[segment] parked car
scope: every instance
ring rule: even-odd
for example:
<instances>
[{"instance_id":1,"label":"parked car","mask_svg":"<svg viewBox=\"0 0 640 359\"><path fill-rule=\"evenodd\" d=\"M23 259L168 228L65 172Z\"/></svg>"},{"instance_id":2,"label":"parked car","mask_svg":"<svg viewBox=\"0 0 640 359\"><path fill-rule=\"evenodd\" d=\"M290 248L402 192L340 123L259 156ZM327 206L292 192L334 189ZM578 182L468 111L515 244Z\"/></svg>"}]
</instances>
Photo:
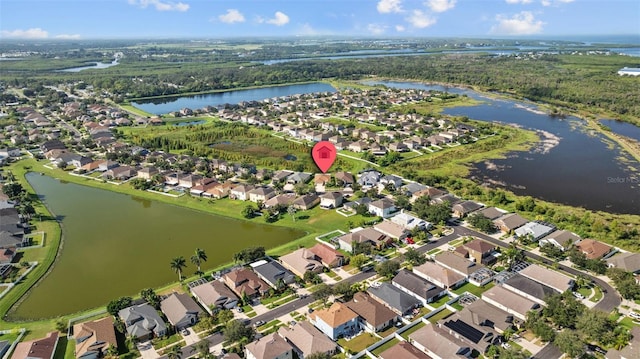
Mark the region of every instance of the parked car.
<instances>
[{"instance_id":1,"label":"parked car","mask_svg":"<svg viewBox=\"0 0 640 359\"><path fill-rule=\"evenodd\" d=\"M237 307L236 309L238 313L242 313L244 311L242 307Z\"/></svg>"},{"instance_id":2,"label":"parked car","mask_svg":"<svg viewBox=\"0 0 640 359\"><path fill-rule=\"evenodd\" d=\"M581 299L585 299L585 296L580 293L576 292L573 292L573 296L577 298L583 300Z\"/></svg>"},{"instance_id":3,"label":"parked car","mask_svg":"<svg viewBox=\"0 0 640 359\"><path fill-rule=\"evenodd\" d=\"M190 334L189 330L185 328L185 329L182 330L182 334L184 335L188 335Z\"/></svg>"},{"instance_id":4,"label":"parked car","mask_svg":"<svg viewBox=\"0 0 640 359\"><path fill-rule=\"evenodd\" d=\"M255 327L258 327L263 325L267 323L266 322L262 320L260 320L255 323Z\"/></svg>"}]
</instances>

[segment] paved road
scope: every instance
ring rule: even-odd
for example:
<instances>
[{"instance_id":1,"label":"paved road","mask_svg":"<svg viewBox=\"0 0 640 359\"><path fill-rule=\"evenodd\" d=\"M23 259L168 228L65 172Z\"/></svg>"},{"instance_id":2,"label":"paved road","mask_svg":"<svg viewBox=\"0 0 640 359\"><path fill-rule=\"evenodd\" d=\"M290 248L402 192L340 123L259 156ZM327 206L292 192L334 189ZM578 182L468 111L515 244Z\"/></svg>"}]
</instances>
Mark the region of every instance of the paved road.
<instances>
[{"instance_id":1,"label":"paved road","mask_svg":"<svg viewBox=\"0 0 640 359\"><path fill-rule=\"evenodd\" d=\"M563 354L561 350L554 345L550 343L549 343L531 358L534 359L555 359L560 358Z\"/></svg>"}]
</instances>

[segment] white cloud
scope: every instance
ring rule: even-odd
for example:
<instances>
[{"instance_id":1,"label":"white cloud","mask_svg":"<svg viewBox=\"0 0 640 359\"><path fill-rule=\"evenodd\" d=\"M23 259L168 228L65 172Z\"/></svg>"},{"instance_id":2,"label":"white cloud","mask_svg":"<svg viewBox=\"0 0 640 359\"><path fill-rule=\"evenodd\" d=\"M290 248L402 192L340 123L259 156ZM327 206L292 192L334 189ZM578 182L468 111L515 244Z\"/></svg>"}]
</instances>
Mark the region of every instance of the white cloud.
<instances>
[{"instance_id":1,"label":"white cloud","mask_svg":"<svg viewBox=\"0 0 640 359\"><path fill-rule=\"evenodd\" d=\"M542 0L541 2L543 6L549 6L551 5L551 1L549 0Z\"/></svg>"},{"instance_id":2,"label":"white cloud","mask_svg":"<svg viewBox=\"0 0 640 359\"><path fill-rule=\"evenodd\" d=\"M82 37L78 34L59 34L54 37L57 39L72 40L79 39Z\"/></svg>"},{"instance_id":3,"label":"white cloud","mask_svg":"<svg viewBox=\"0 0 640 359\"><path fill-rule=\"evenodd\" d=\"M403 32L405 31L405 27L402 25L396 25L395 28L396 31L399 32Z\"/></svg>"},{"instance_id":4,"label":"white cloud","mask_svg":"<svg viewBox=\"0 0 640 359\"><path fill-rule=\"evenodd\" d=\"M398 13L403 11L401 6L402 0L380 0L377 5L377 9L379 13Z\"/></svg>"},{"instance_id":5,"label":"white cloud","mask_svg":"<svg viewBox=\"0 0 640 359\"><path fill-rule=\"evenodd\" d=\"M228 9L226 13L218 16L218 18L221 22L230 24L237 23L245 22L245 18L243 14L241 13L236 9Z\"/></svg>"},{"instance_id":6,"label":"white cloud","mask_svg":"<svg viewBox=\"0 0 640 359\"><path fill-rule=\"evenodd\" d=\"M560 4L560 3L564 3L565 4L574 2L576 0L542 0L541 3L544 6L549 6L556 5L556 6Z\"/></svg>"},{"instance_id":7,"label":"white cloud","mask_svg":"<svg viewBox=\"0 0 640 359\"><path fill-rule=\"evenodd\" d=\"M369 24L367 27L368 30L371 34L376 35L380 35L386 32L387 26L378 24Z\"/></svg>"},{"instance_id":8,"label":"white cloud","mask_svg":"<svg viewBox=\"0 0 640 359\"><path fill-rule=\"evenodd\" d=\"M427 6L434 12L438 13L447 11L454 8L456 3L456 0L429 0L424 4Z\"/></svg>"},{"instance_id":9,"label":"white cloud","mask_svg":"<svg viewBox=\"0 0 640 359\"><path fill-rule=\"evenodd\" d=\"M6 30L2 30L0 33L1 37L9 38L32 39L43 39L48 38L48 32L40 28L31 28L26 30L18 29L10 31Z\"/></svg>"},{"instance_id":10,"label":"white cloud","mask_svg":"<svg viewBox=\"0 0 640 359\"><path fill-rule=\"evenodd\" d=\"M282 26L290 22L289 16L279 11L277 11L274 16L274 18L266 20L266 23L271 24L278 26Z\"/></svg>"},{"instance_id":11,"label":"white cloud","mask_svg":"<svg viewBox=\"0 0 640 359\"><path fill-rule=\"evenodd\" d=\"M420 28L425 28L434 25L437 21L437 19L427 14L420 10L413 10L411 15L406 19L413 27Z\"/></svg>"},{"instance_id":12,"label":"white cloud","mask_svg":"<svg viewBox=\"0 0 640 359\"><path fill-rule=\"evenodd\" d=\"M506 3L511 4L528 4L533 2L533 0L506 0ZM542 0L544 1L546 0Z\"/></svg>"},{"instance_id":13,"label":"white cloud","mask_svg":"<svg viewBox=\"0 0 640 359\"><path fill-rule=\"evenodd\" d=\"M497 15L495 19L499 22L491 28L491 32L495 34L506 35L528 35L541 33L544 24L541 20L536 20L531 12L527 11L523 11L517 14L516 14L509 18L503 15Z\"/></svg>"},{"instance_id":14,"label":"white cloud","mask_svg":"<svg viewBox=\"0 0 640 359\"><path fill-rule=\"evenodd\" d=\"M187 11L190 7L190 5L182 2L178 2L155 0L129 0L129 4L134 5L140 6L142 8L146 8L152 5L158 11L176 11L183 12Z\"/></svg>"}]
</instances>

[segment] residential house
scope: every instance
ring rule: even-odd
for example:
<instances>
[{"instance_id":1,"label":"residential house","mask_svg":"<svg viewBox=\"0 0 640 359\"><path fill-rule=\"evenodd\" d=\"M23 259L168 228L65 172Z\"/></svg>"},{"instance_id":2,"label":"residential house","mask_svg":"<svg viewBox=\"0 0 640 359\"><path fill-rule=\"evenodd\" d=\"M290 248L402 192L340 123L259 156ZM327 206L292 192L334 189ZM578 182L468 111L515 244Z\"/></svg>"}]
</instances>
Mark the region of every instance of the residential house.
<instances>
[{"instance_id":1,"label":"residential house","mask_svg":"<svg viewBox=\"0 0 640 359\"><path fill-rule=\"evenodd\" d=\"M75 324L73 327L73 336L75 340L75 357L81 359L96 359L104 356L108 347L112 345L116 348L118 347L114 327L113 316L109 316L98 320Z\"/></svg>"},{"instance_id":2,"label":"residential house","mask_svg":"<svg viewBox=\"0 0 640 359\"><path fill-rule=\"evenodd\" d=\"M13 352L11 359L53 359L58 342L59 335L58 330L50 333L44 338L31 340L18 343Z\"/></svg>"},{"instance_id":3,"label":"residential house","mask_svg":"<svg viewBox=\"0 0 640 359\"><path fill-rule=\"evenodd\" d=\"M413 267L413 273L435 284L436 285L445 289L453 289L465 283L467 278L463 275L457 272L439 265L433 262L427 262L419 266Z\"/></svg>"},{"instance_id":4,"label":"residential house","mask_svg":"<svg viewBox=\"0 0 640 359\"><path fill-rule=\"evenodd\" d=\"M102 177L105 178L110 179L125 180L137 176L137 169L133 167L127 166L119 166L105 171Z\"/></svg>"},{"instance_id":5,"label":"residential house","mask_svg":"<svg viewBox=\"0 0 640 359\"><path fill-rule=\"evenodd\" d=\"M272 177L272 182L282 182L286 180L287 178L288 177L294 173L293 171L283 170L279 170L274 173Z\"/></svg>"},{"instance_id":6,"label":"residential house","mask_svg":"<svg viewBox=\"0 0 640 359\"><path fill-rule=\"evenodd\" d=\"M165 299L161 301L160 306L161 310L165 315L171 324L178 330L194 325L199 319L202 313L202 311L196 302L187 294L174 292Z\"/></svg>"},{"instance_id":7,"label":"residential house","mask_svg":"<svg viewBox=\"0 0 640 359\"><path fill-rule=\"evenodd\" d=\"M344 304L339 302L334 302L329 308L317 310L310 314L309 317L312 324L326 335L333 340L336 340L345 336L351 336L359 332L359 316Z\"/></svg>"},{"instance_id":8,"label":"residential house","mask_svg":"<svg viewBox=\"0 0 640 359\"><path fill-rule=\"evenodd\" d=\"M475 272L481 268L485 267L482 265L468 260L451 252L443 252L438 254L434 257L434 261L441 266L452 270L459 274L464 276L467 278Z\"/></svg>"},{"instance_id":9,"label":"residential house","mask_svg":"<svg viewBox=\"0 0 640 359\"><path fill-rule=\"evenodd\" d=\"M279 259L283 266L291 271L298 276L302 278L306 272L321 273L323 269L322 263L317 259L315 254L310 250L305 248L301 248L297 250L281 257Z\"/></svg>"},{"instance_id":10,"label":"residential house","mask_svg":"<svg viewBox=\"0 0 640 359\"><path fill-rule=\"evenodd\" d=\"M545 223L533 222L529 222L515 229L515 236L519 237L523 237L530 236L534 241L538 241L543 237L552 232L555 228L554 226Z\"/></svg>"},{"instance_id":11,"label":"residential house","mask_svg":"<svg viewBox=\"0 0 640 359\"><path fill-rule=\"evenodd\" d=\"M368 143L367 143L363 141L354 141L347 146L348 150L358 153L362 152L368 149L369 147Z\"/></svg>"},{"instance_id":12,"label":"residential house","mask_svg":"<svg viewBox=\"0 0 640 359\"><path fill-rule=\"evenodd\" d=\"M224 182L226 183L218 184L216 185L212 188L207 189L201 196L206 197L220 199L228 196L231 190L231 189L236 186L232 183L230 182Z\"/></svg>"},{"instance_id":13,"label":"residential house","mask_svg":"<svg viewBox=\"0 0 640 359\"><path fill-rule=\"evenodd\" d=\"M214 181L214 179L204 179L203 176L195 174L187 174L179 177L178 182L178 186L185 188L191 188L201 183L206 183Z\"/></svg>"},{"instance_id":14,"label":"residential house","mask_svg":"<svg viewBox=\"0 0 640 359\"><path fill-rule=\"evenodd\" d=\"M635 274L640 273L640 253L623 252L615 255L607 259L606 261L609 267L619 268L624 270Z\"/></svg>"},{"instance_id":15,"label":"residential house","mask_svg":"<svg viewBox=\"0 0 640 359\"><path fill-rule=\"evenodd\" d=\"M337 184L344 186L350 186L354 184L355 182L353 175L349 172L339 171L334 176Z\"/></svg>"},{"instance_id":16,"label":"residential house","mask_svg":"<svg viewBox=\"0 0 640 359\"><path fill-rule=\"evenodd\" d=\"M446 290L444 288L440 287L420 276L412 272L402 268L392 280L392 285L417 299L424 305L435 301L446 294Z\"/></svg>"},{"instance_id":17,"label":"residential house","mask_svg":"<svg viewBox=\"0 0 640 359\"><path fill-rule=\"evenodd\" d=\"M399 318L397 314L379 302L373 299L371 296L364 292L359 292L354 295L352 300L345 303L346 306L361 317L363 321L361 324L364 330L375 333L394 325Z\"/></svg>"},{"instance_id":18,"label":"residential house","mask_svg":"<svg viewBox=\"0 0 640 359\"><path fill-rule=\"evenodd\" d=\"M498 218L493 221L494 225L499 228L502 232L506 233L510 233L520 227L529 222L526 219L517 214L513 213L509 213L502 216Z\"/></svg>"},{"instance_id":19,"label":"residential house","mask_svg":"<svg viewBox=\"0 0 640 359\"><path fill-rule=\"evenodd\" d=\"M328 209L337 208L341 206L344 198L341 192L327 192L320 196L320 207L323 208Z\"/></svg>"},{"instance_id":20,"label":"residential house","mask_svg":"<svg viewBox=\"0 0 640 359\"><path fill-rule=\"evenodd\" d=\"M559 292L564 292L573 288L575 282L572 278L557 271L552 270L537 264L531 264L517 273L532 280L536 281L554 289Z\"/></svg>"},{"instance_id":21,"label":"residential house","mask_svg":"<svg viewBox=\"0 0 640 359\"><path fill-rule=\"evenodd\" d=\"M118 167L121 165L117 162L109 160L105 160L107 161L102 161L99 165L97 169L97 171L101 172L105 172ZM136 174L137 176L137 171Z\"/></svg>"},{"instance_id":22,"label":"residential house","mask_svg":"<svg viewBox=\"0 0 640 359\"><path fill-rule=\"evenodd\" d=\"M247 268L240 268L225 274L222 278L225 283L237 296L241 298L245 295L249 298L258 297L268 292L270 288L268 284L258 277L254 272Z\"/></svg>"},{"instance_id":23,"label":"residential house","mask_svg":"<svg viewBox=\"0 0 640 359\"><path fill-rule=\"evenodd\" d=\"M12 263L15 258L16 254L16 247L11 247L7 248L0 248L0 265L6 265Z\"/></svg>"},{"instance_id":24,"label":"residential house","mask_svg":"<svg viewBox=\"0 0 640 359\"><path fill-rule=\"evenodd\" d=\"M160 173L160 172L157 168L150 166L152 167L147 167L140 169L137 173L137 177L142 179L149 180L153 179L154 176Z\"/></svg>"},{"instance_id":25,"label":"residential house","mask_svg":"<svg viewBox=\"0 0 640 359\"><path fill-rule=\"evenodd\" d=\"M394 175L385 175L380 179L379 184L380 186L381 184L384 189L387 185L389 185L394 189L399 189L403 186L403 181L401 177Z\"/></svg>"},{"instance_id":26,"label":"residential house","mask_svg":"<svg viewBox=\"0 0 640 359\"><path fill-rule=\"evenodd\" d=\"M368 211L372 214L383 218L387 218L391 216L397 210L393 201L387 198L383 198L372 202L368 204Z\"/></svg>"},{"instance_id":27,"label":"residential house","mask_svg":"<svg viewBox=\"0 0 640 359\"><path fill-rule=\"evenodd\" d=\"M311 209L320 203L320 198L315 194L306 194L297 198L292 202L292 206L297 209L300 210L307 210Z\"/></svg>"},{"instance_id":28,"label":"residential house","mask_svg":"<svg viewBox=\"0 0 640 359\"><path fill-rule=\"evenodd\" d=\"M424 185L416 182L412 182L403 186L401 189L404 194L410 197L414 195L413 194L423 190L427 189L427 186Z\"/></svg>"},{"instance_id":29,"label":"residential house","mask_svg":"<svg viewBox=\"0 0 640 359\"><path fill-rule=\"evenodd\" d=\"M448 203L450 207L451 206L452 206L462 201L457 197L451 194L446 193L446 194L440 196L434 197L430 197L432 198L430 203L433 204L441 204Z\"/></svg>"},{"instance_id":30,"label":"residential house","mask_svg":"<svg viewBox=\"0 0 640 359\"><path fill-rule=\"evenodd\" d=\"M630 331L631 333L631 339L627 345L620 350L614 349L609 349L605 355L605 359L631 359L640 358L640 327L634 325Z\"/></svg>"},{"instance_id":31,"label":"residential house","mask_svg":"<svg viewBox=\"0 0 640 359\"><path fill-rule=\"evenodd\" d=\"M377 231L371 227L367 228L356 230L339 237L338 242L341 249L349 252L353 252L354 243L369 243L376 248L382 248L393 242L393 238L389 237L382 233Z\"/></svg>"},{"instance_id":32,"label":"residential house","mask_svg":"<svg viewBox=\"0 0 640 359\"><path fill-rule=\"evenodd\" d=\"M193 287L190 290L192 294L201 305L211 314L213 313L214 309L220 308L229 309L236 307L238 303L239 299L223 282L216 280Z\"/></svg>"},{"instance_id":33,"label":"residential house","mask_svg":"<svg viewBox=\"0 0 640 359\"><path fill-rule=\"evenodd\" d=\"M483 205L479 203L472 201L464 201L457 203L452 206L453 214L455 217L462 218L466 217L469 214L483 207Z\"/></svg>"},{"instance_id":34,"label":"residential house","mask_svg":"<svg viewBox=\"0 0 640 359\"><path fill-rule=\"evenodd\" d=\"M286 178L286 182L293 185L297 184L306 183L311 179L311 174L302 172L295 172L291 174Z\"/></svg>"},{"instance_id":35,"label":"residential house","mask_svg":"<svg viewBox=\"0 0 640 359\"><path fill-rule=\"evenodd\" d=\"M514 292L508 290L501 286L495 286L482 293L482 299L488 303L509 313L524 321L528 312L532 310L537 310L541 307L539 303L519 295Z\"/></svg>"},{"instance_id":36,"label":"residential house","mask_svg":"<svg viewBox=\"0 0 640 359\"><path fill-rule=\"evenodd\" d=\"M516 274L502 283L503 287L517 294L535 302L541 305L545 305L545 298L548 296L559 293L559 292L554 289L543 284L518 274Z\"/></svg>"},{"instance_id":37,"label":"residential house","mask_svg":"<svg viewBox=\"0 0 640 359\"><path fill-rule=\"evenodd\" d=\"M421 306L421 301L413 296L406 293L397 287L388 283L381 283L376 286L370 286L367 291L370 296L381 303L386 306L400 316L411 313L417 307Z\"/></svg>"},{"instance_id":38,"label":"residential house","mask_svg":"<svg viewBox=\"0 0 640 359\"><path fill-rule=\"evenodd\" d=\"M507 211L494 207L488 207L480 210L477 213L493 221L501 217L507 213Z\"/></svg>"},{"instance_id":39,"label":"residential house","mask_svg":"<svg viewBox=\"0 0 640 359\"><path fill-rule=\"evenodd\" d=\"M495 262L498 259L494 255L496 249L495 245L486 241L477 238L473 240L464 244L460 247L467 251L469 257L473 259L476 263L480 263L485 265L489 265Z\"/></svg>"},{"instance_id":40,"label":"residential house","mask_svg":"<svg viewBox=\"0 0 640 359\"><path fill-rule=\"evenodd\" d=\"M409 335L409 342L417 348L427 354L430 358L437 359L452 359L471 358L473 350L469 344L463 339L452 335L447 331L438 326L428 323L424 326Z\"/></svg>"},{"instance_id":41,"label":"residential house","mask_svg":"<svg viewBox=\"0 0 640 359\"><path fill-rule=\"evenodd\" d=\"M279 288L283 284L292 284L295 280L295 275L280 264L280 263L273 261L260 260L260 261L250 264L257 276L274 288Z\"/></svg>"},{"instance_id":42,"label":"residential house","mask_svg":"<svg viewBox=\"0 0 640 359\"><path fill-rule=\"evenodd\" d=\"M15 158L20 157L21 153L19 148L7 147L9 148L0 148L0 157L11 157Z\"/></svg>"},{"instance_id":43,"label":"residential house","mask_svg":"<svg viewBox=\"0 0 640 359\"><path fill-rule=\"evenodd\" d=\"M278 335L287 340L292 346L298 357L302 359L315 353L325 353L331 355L336 353L338 349L337 344L307 321L298 322L291 327L282 327L278 329Z\"/></svg>"},{"instance_id":44,"label":"residential house","mask_svg":"<svg viewBox=\"0 0 640 359\"><path fill-rule=\"evenodd\" d=\"M280 194L270 198L263 203L265 208L268 208L278 206L283 206L287 207L292 204L296 197L296 195L292 193L283 193L285 194Z\"/></svg>"},{"instance_id":45,"label":"residential house","mask_svg":"<svg viewBox=\"0 0 640 359\"><path fill-rule=\"evenodd\" d=\"M545 244L550 244L554 246L563 251L567 250L574 245L578 243L581 239L577 234L564 230L556 230L539 241L541 246Z\"/></svg>"},{"instance_id":46,"label":"residential house","mask_svg":"<svg viewBox=\"0 0 640 359\"><path fill-rule=\"evenodd\" d=\"M331 268L339 267L343 265L344 261L344 255L338 251L328 245L319 243L309 249L313 253L314 253L324 266Z\"/></svg>"},{"instance_id":47,"label":"residential house","mask_svg":"<svg viewBox=\"0 0 640 359\"><path fill-rule=\"evenodd\" d=\"M165 323L158 314L155 308L146 303L144 303L119 310L118 315L126 327L127 335L139 340L145 340L154 337L159 337L164 336L167 332L166 324Z\"/></svg>"},{"instance_id":48,"label":"residential house","mask_svg":"<svg viewBox=\"0 0 640 359\"><path fill-rule=\"evenodd\" d=\"M485 353L490 346L500 344L501 339L499 334L509 328L513 327L513 316L480 300L477 300L467 306L462 310L445 319L439 321L440 328L447 331L452 335L466 341L470 347L476 350L480 353Z\"/></svg>"},{"instance_id":49,"label":"residential house","mask_svg":"<svg viewBox=\"0 0 640 359\"><path fill-rule=\"evenodd\" d=\"M346 209L353 212L356 212L356 207L362 205L366 205L368 211L368 204L372 202L371 198L367 197L363 197L350 202L344 203L343 206Z\"/></svg>"},{"instance_id":50,"label":"residential house","mask_svg":"<svg viewBox=\"0 0 640 359\"><path fill-rule=\"evenodd\" d=\"M431 199L439 197L445 195L446 193L445 191L438 189L434 187L429 187L422 189L412 193L410 201L411 203L415 202L418 198L426 196L427 197Z\"/></svg>"},{"instance_id":51,"label":"residential house","mask_svg":"<svg viewBox=\"0 0 640 359\"><path fill-rule=\"evenodd\" d=\"M314 175L314 177L313 182L316 187L321 186L323 189L331 180L331 174L323 173L319 173Z\"/></svg>"},{"instance_id":52,"label":"residential house","mask_svg":"<svg viewBox=\"0 0 640 359\"><path fill-rule=\"evenodd\" d=\"M382 175L379 171L372 170L368 170L363 172L359 174L358 180L358 184L361 186L366 187L376 187Z\"/></svg>"},{"instance_id":53,"label":"residential house","mask_svg":"<svg viewBox=\"0 0 640 359\"><path fill-rule=\"evenodd\" d=\"M394 239L403 240L411 235L411 231L398 224L388 220L383 220L383 221L374 225L373 228L379 232L384 234Z\"/></svg>"},{"instance_id":54,"label":"residential house","mask_svg":"<svg viewBox=\"0 0 640 359\"><path fill-rule=\"evenodd\" d=\"M430 357L408 342L404 341L401 341L379 354L378 357L382 359L395 359L399 358L406 359L432 359Z\"/></svg>"},{"instance_id":55,"label":"residential house","mask_svg":"<svg viewBox=\"0 0 640 359\"><path fill-rule=\"evenodd\" d=\"M249 199L249 192L255 187L251 185L249 185L241 184L234 187L230 190L230 198L238 200L245 201Z\"/></svg>"},{"instance_id":56,"label":"residential house","mask_svg":"<svg viewBox=\"0 0 640 359\"><path fill-rule=\"evenodd\" d=\"M602 242L591 239L584 239L575 244L575 248L585 254L586 259L600 259L604 257L611 252L611 250L614 248Z\"/></svg>"},{"instance_id":57,"label":"residential house","mask_svg":"<svg viewBox=\"0 0 640 359\"><path fill-rule=\"evenodd\" d=\"M390 221L397 224L410 231L415 229L420 230L427 230L431 228L431 223L430 223L419 218L404 211L402 211L390 218Z\"/></svg>"},{"instance_id":58,"label":"residential house","mask_svg":"<svg viewBox=\"0 0 640 359\"><path fill-rule=\"evenodd\" d=\"M275 191L273 188L269 187L258 187L248 192L249 198L250 201L256 203L260 202L264 203L268 200L276 195Z\"/></svg>"},{"instance_id":59,"label":"residential house","mask_svg":"<svg viewBox=\"0 0 640 359\"><path fill-rule=\"evenodd\" d=\"M272 333L254 341L246 345L244 350L246 359L293 359L293 347L283 338L276 333Z\"/></svg>"},{"instance_id":60,"label":"residential house","mask_svg":"<svg viewBox=\"0 0 640 359\"><path fill-rule=\"evenodd\" d=\"M214 188L218 186L219 184L215 179L211 178L205 178L199 181L200 182L189 189L189 193L194 196L200 197L201 196L209 190Z\"/></svg>"}]
</instances>

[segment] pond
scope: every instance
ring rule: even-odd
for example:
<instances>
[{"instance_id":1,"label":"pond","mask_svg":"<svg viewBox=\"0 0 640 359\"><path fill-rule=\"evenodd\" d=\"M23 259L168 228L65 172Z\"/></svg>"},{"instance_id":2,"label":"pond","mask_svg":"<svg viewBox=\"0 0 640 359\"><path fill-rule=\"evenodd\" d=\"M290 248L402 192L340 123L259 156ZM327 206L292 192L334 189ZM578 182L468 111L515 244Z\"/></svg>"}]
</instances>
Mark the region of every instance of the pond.
<instances>
[{"instance_id":1,"label":"pond","mask_svg":"<svg viewBox=\"0 0 640 359\"><path fill-rule=\"evenodd\" d=\"M266 225L209 214L163 203L70 183L64 183L51 177L30 173L26 177L47 206L61 221L64 238L62 250L51 272L40 281L10 315L10 320L27 320L55 317L105 305L111 300L126 295L136 295L141 289L157 287L177 280L177 275L168 265L174 257L183 256L188 264L183 274L192 275L197 269L189 260L196 248L204 248L209 258L202 266L203 270L210 269L231 261L234 253L251 246L262 246L270 248L289 242L305 234L300 230Z\"/></svg>"},{"instance_id":2,"label":"pond","mask_svg":"<svg viewBox=\"0 0 640 359\"><path fill-rule=\"evenodd\" d=\"M608 119L603 119L599 121L605 126L609 127L613 133L625 136L633 139L640 142L640 127L634 125L630 123Z\"/></svg>"},{"instance_id":3,"label":"pond","mask_svg":"<svg viewBox=\"0 0 640 359\"><path fill-rule=\"evenodd\" d=\"M134 106L144 111L158 115L178 111L184 108L199 109L209 106L216 106L226 104L237 104L244 101L255 101L299 94L303 94L321 92L334 92L337 90L330 85L325 83L308 83L306 84L301 84L265 87L252 89L228 91L197 95L169 97L150 100L141 100L130 103Z\"/></svg>"},{"instance_id":4,"label":"pond","mask_svg":"<svg viewBox=\"0 0 640 359\"><path fill-rule=\"evenodd\" d=\"M508 154L507 158L482 162L474 164L470 176L478 181L504 187L519 195L528 195L553 202L616 213L640 214L640 173L630 167L640 168L638 162L602 134L588 130L581 119L572 116L562 119L548 115L531 103L486 96L471 90L430 84L383 81L366 81L370 85L380 84L392 87L445 91L462 94L484 102L475 106L446 108L442 113L457 116L465 116L476 120L514 124L537 131L543 140L529 152L516 152ZM626 128L620 133L632 137L632 128Z\"/></svg>"},{"instance_id":5,"label":"pond","mask_svg":"<svg viewBox=\"0 0 640 359\"><path fill-rule=\"evenodd\" d=\"M79 72L84 70L93 69L102 69L107 68L118 65L119 64L117 60L115 60L110 63L101 63L103 62L94 63L91 65L81 66L79 67L69 68L61 70L57 70L57 72Z\"/></svg>"}]
</instances>

